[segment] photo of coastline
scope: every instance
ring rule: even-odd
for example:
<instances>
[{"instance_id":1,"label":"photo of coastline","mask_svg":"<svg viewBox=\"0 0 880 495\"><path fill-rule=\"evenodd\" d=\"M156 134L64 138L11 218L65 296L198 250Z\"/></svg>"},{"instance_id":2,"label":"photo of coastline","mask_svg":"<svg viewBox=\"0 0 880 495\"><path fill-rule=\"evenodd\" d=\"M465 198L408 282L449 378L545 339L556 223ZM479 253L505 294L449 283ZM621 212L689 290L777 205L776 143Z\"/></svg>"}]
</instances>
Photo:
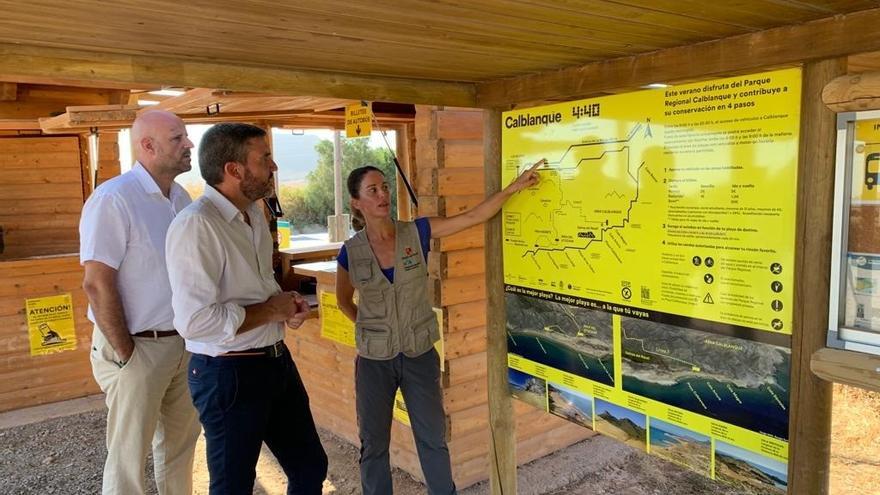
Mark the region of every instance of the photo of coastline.
<instances>
[{"instance_id":1,"label":"photo of coastline","mask_svg":"<svg viewBox=\"0 0 880 495\"><path fill-rule=\"evenodd\" d=\"M650 417L650 453L656 455L709 477L711 476L711 441L709 437L658 419Z\"/></svg>"},{"instance_id":2,"label":"photo of coastline","mask_svg":"<svg viewBox=\"0 0 880 495\"><path fill-rule=\"evenodd\" d=\"M621 317L622 386L624 391L785 440L788 436L788 424L790 368L790 349L760 342L627 317Z\"/></svg>"},{"instance_id":3,"label":"photo of coastline","mask_svg":"<svg viewBox=\"0 0 880 495\"><path fill-rule=\"evenodd\" d=\"M562 418L590 429L593 429L593 400L590 396L563 386L548 382L548 408L549 412Z\"/></svg>"},{"instance_id":4,"label":"photo of coastline","mask_svg":"<svg viewBox=\"0 0 880 495\"><path fill-rule=\"evenodd\" d=\"M715 440L715 480L732 485L745 494L754 495L778 495L787 493L787 464L721 441Z\"/></svg>"},{"instance_id":5,"label":"photo of coastline","mask_svg":"<svg viewBox=\"0 0 880 495\"><path fill-rule=\"evenodd\" d=\"M557 369L610 386L614 386L614 364L611 314L508 292L505 297L507 317L508 352Z\"/></svg>"},{"instance_id":6,"label":"photo of coastline","mask_svg":"<svg viewBox=\"0 0 880 495\"><path fill-rule=\"evenodd\" d=\"M508 379L509 389L512 397L530 404L539 409L546 410L547 399L546 390L546 381L511 368L508 368Z\"/></svg>"}]
</instances>

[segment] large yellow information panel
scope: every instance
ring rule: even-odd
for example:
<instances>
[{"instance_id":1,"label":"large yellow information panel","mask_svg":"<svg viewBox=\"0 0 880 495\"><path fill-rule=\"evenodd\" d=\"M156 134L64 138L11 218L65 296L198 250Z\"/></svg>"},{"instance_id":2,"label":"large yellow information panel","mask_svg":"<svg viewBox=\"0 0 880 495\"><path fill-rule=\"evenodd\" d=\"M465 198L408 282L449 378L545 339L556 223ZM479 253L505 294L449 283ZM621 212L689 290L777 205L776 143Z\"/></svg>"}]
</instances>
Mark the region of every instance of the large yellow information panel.
<instances>
[{"instance_id":1,"label":"large yellow information panel","mask_svg":"<svg viewBox=\"0 0 880 495\"><path fill-rule=\"evenodd\" d=\"M505 282L512 285L774 332L790 334L800 93L797 69L647 91L504 113L503 122L503 182L510 181L529 164L545 157L550 163L540 172L541 184L512 199L503 209Z\"/></svg>"},{"instance_id":2,"label":"large yellow information panel","mask_svg":"<svg viewBox=\"0 0 880 495\"><path fill-rule=\"evenodd\" d=\"M539 170L540 183L514 197L503 209L504 268L511 394L553 413L752 493L785 493L786 481L798 145L801 70L790 69L506 112L502 119L502 181L510 182L528 165L546 157L548 163Z\"/></svg>"}]
</instances>

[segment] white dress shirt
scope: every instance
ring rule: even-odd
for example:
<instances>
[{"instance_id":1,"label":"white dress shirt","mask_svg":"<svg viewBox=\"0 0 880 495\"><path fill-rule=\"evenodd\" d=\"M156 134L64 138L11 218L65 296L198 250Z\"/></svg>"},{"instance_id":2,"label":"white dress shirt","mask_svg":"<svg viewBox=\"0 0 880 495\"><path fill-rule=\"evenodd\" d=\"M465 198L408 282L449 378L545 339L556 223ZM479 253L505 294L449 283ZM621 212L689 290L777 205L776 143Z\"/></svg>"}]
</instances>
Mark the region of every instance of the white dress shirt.
<instances>
[{"instance_id":1,"label":"white dress shirt","mask_svg":"<svg viewBox=\"0 0 880 495\"><path fill-rule=\"evenodd\" d=\"M269 227L260 204L254 201L247 209L250 225L245 222L242 212L212 186L206 186L204 195L178 215L170 226L166 242L168 268L171 285L175 327L186 340L186 347L190 352L214 356L227 352L270 346L282 339L284 334L283 325L279 322L266 324L243 333L235 334L245 318L245 306L266 301L271 296L281 292L272 270L272 242Z\"/></svg>"},{"instance_id":2,"label":"white dress shirt","mask_svg":"<svg viewBox=\"0 0 880 495\"><path fill-rule=\"evenodd\" d=\"M117 270L117 287L124 311L129 332L133 334L146 330L173 330L173 314L171 304L171 289L165 266L165 238L167 230L177 213L192 202L185 189L176 183L172 183L170 198L166 198L153 178L141 164L136 162L131 170L102 184L93 192L83 207L80 224L80 264L90 261L97 261ZM93 322L97 322L90 305L87 317Z\"/></svg>"}]
</instances>

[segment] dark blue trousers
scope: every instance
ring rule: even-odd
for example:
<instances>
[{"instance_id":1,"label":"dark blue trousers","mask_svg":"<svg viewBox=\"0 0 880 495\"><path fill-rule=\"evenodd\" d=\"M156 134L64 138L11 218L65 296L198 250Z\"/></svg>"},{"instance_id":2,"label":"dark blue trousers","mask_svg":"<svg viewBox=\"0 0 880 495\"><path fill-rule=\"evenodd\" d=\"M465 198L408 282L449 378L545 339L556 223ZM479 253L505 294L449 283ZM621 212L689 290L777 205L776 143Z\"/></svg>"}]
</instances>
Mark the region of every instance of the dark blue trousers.
<instances>
[{"instance_id":1,"label":"dark blue trousers","mask_svg":"<svg viewBox=\"0 0 880 495\"><path fill-rule=\"evenodd\" d=\"M445 437L445 418L440 380L439 356L433 348L428 352L412 359L401 354L390 360L375 360L358 357L356 365L356 404L361 444L360 466L363 495L392 495L392 484L389 455L390 436L394 397L399 386L402 393L412 427L419 459L430 495L450 495L456 493L451 471L450 459Z\"/></svg>"},{"instance_id":2,"label":"dark blue trousers","mask_svg":"<svg viewBox=\"0 0 880 495\"><path fill-rule=\"evenodd\" d=\"M286 348L280 357L258 356L227 356L213 357L193 353L189 366L188 380L191 394L205 433L211 495L252 494L256 474L255 470L263 441L269 447L288 477L288 495L320 495L327 470L327 458L319 439L309 407L308 397L292 358Z\"/></svg>"}]
</instances>

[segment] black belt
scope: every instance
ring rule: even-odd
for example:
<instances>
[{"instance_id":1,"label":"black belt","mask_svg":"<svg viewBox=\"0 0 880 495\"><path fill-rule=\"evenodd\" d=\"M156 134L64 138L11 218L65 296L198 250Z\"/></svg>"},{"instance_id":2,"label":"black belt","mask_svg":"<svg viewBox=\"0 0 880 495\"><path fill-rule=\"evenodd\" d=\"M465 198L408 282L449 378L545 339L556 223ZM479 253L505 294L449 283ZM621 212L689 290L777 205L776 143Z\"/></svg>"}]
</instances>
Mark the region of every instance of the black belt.
<instances>
[{"instance_id":1,"label":"black belt","mask_svg":"<svg viewBox=\"0 0 880 495\"><path fill-rule=\"evenodd\" d=\"M226 356L231 357L252 356L259 357L267 357L276 358L283 355L285 348L283 339L270 346L237 351L231 351L218 355L218 357L222 357Z\"/></svg>"},{"instance_id":2,"label":"black belt","mask_svg":"<svg viewBox=\"0 0 880 495\"><path fill-rule=\"evenodd\" d=\"M176 330L146 330L134 334L131 336L138 337L143 337L156 338L174 336L179 335Z\"/></svg>"}]
</instances>

